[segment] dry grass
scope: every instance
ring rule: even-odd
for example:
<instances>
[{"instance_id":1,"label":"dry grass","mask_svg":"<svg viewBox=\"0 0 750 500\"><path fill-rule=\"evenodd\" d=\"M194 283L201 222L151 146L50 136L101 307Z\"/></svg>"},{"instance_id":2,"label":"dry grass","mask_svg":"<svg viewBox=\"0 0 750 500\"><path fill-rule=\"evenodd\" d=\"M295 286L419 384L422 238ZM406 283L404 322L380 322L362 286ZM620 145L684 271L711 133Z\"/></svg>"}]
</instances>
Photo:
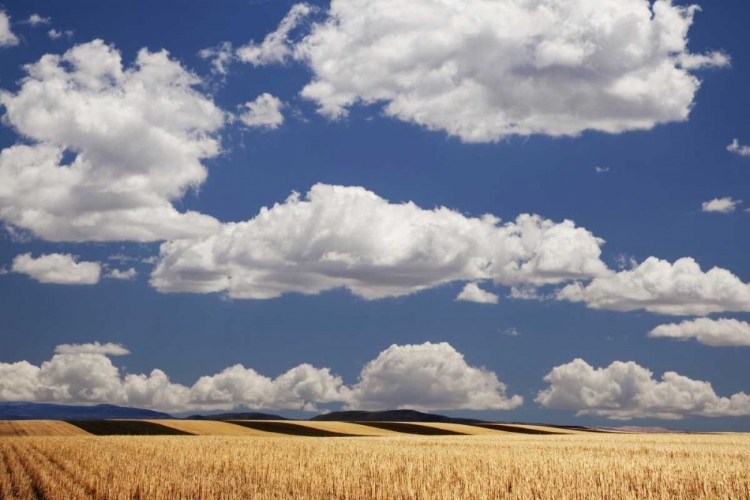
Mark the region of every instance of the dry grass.
<instances>
[{"instance_id":1,"label":"dry grass","mask_svg":"<svg viewBox=\"0 0 750 500\"><path fill-rule=\"evenodd\" d=\"M400 433L384 429L379 429L355 423L347 422L325 421L295 421L293 424L330 432L355 436L398 436Z\"/></svg>"},{"instance_id":2,"label":"dry grass","mask_svg":"<svg viewBox=\"0 0 750 500\"><path fill-rule=\"evenodd\" d=\"M449 423L417 423L416 425L453 432L464 435L478 435L495 436L502 435L504 432L498 429L492 429L484 427L469 425Z\"/></svg>"},{"instance_id":3,"label":"dry grass","mask_svg":"<svg viewBox=\"0 0 750 500\"><path fill-rule=\"evenodd\" d=\"M127 437L9 438L0 440L0 499L144 499L163 500L175 498L280 500L289 498L310 500L405 499L444 500L553 499L750 499L750 435L611 435L595 434L544 436L505 434L499 436L358 438L324 439L233 437Z\"/></svg>"},{"instance_id":4,"label":"dry grass","mask_svg":"<svg viewBox=\"0 0 750 500\"><path fill-rule=\"evenodd\" d=\"M219 421L185 420L146 420L147 422L159 424L163 426L196 435L209 436L230 436L261 437L272 437L279 435L248 428L230 423Z\"/></svg>"},{"instance_id":5,"label":"dry grass","mask_svg":"<svg viewBox=\"0 0 750 500\"><path fill-rule=\"evenodd\" d=\"M588 434L589 431L548 426L519 424L486 424L487 428L491 427L508 432L527 433L550 434Z\"/></svg>"},{"instance_id":6,"label":"dry grass","mask_svg":"<svg viewBox=\"0 0 750 500\"><path fill-rule=\"evenodd\" d=\"M84 436L89 434L79 428L65 422L48 420L20 420L16 421L0 421L0 437L23 436Z\"/></svg>"}]
</instances>

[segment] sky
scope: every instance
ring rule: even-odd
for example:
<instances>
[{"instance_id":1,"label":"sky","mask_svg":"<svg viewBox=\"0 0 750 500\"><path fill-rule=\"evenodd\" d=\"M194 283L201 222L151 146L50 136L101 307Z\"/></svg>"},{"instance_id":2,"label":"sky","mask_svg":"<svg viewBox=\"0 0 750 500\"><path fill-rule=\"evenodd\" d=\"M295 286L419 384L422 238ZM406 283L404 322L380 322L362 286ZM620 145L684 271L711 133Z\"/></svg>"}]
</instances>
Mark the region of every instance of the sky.
<instances>
[{"instance_id":1,"label":"sky","mask_svg":"<svg viewBox=\"0 0 750 500\"><path fill-rule=\"evenodd\" d=\"M750 183L750 36L744 26L750 7L744 0L695 5L677 0L412 0L340 0L306 3L277 0L70 2L4 0L0 10L0 400L136 406L179 414L256 410L303 418L331 410L408 408L492 420L604 426L662 426L678 429L750 431L750 275L747 188Z\"/></svg>"}]
</instances>

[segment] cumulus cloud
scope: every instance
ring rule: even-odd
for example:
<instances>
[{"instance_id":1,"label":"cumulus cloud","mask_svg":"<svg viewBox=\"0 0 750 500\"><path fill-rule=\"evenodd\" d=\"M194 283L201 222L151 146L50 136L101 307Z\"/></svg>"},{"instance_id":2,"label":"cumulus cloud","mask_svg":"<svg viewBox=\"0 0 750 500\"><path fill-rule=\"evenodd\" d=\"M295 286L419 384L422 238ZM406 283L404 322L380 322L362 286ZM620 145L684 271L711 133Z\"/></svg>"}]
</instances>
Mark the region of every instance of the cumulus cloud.
<instances>
[{"instance_id":1,"label":"cumulus cloud","mask_svg":"<svg viewBox=\"0 0 750 500\"><path fill-rule=\"evenodd\" d=\"M750 157L750 146L740 144L738 139L734 139L732 143L727 147L727 150L732 153L745 157Z\"/></svg>"},{"instance_id":2,"label":"cumulus cloud","mask_svg":"<svg viewBox=\"0 0 750 500\"><path fill-rule=\"evenodd\" d=\"M702 211L705 212L730 213L735 211L737 206L742 203L742 200L736 200L730 197L724 197L711 200L702 204Z\"/></svg>"},{"instance_id":3,"label":"cumulus cloud","mask_svg":"<svg viewBox=\"0 0 750 500\"><path fill-rule=\"evenodd\" d=\"M16 36L11 30L10 25L10 18L4 10L0 10L0 47L14 46L18 44L19 40Z\"/></svg>"},{"instance_id":4,"label":"cumulus cloud","mask_svg":"<svg viewBox=\"0 0 750 500\"><path fill-rule=\"evenodd\" d=\"M11 268L12 272L24 274L41 283L49 283L71 285L92 285L99 282L101 271L101 265L97 262L78 262L75 256L68 254L45 254L35 259L30 253L15 256Z\"/></svg>"},{"instance_id":5,"label":"cumulus cloud","mask_svg":"<svg viewBox=\"0 0 750 500\"><path fill-rule=\"evenodd\" d=\"M35 13L30 16L26 22L32 26L47 25L51 23L51 17L44 17L36 13Z\"/></svg>"},{"instance_id":6,"label":"cumulus cloud","mask_svg":"<svg viewBox=\"0 0 750 500\"><path fill-rule=\"evenodd\" d=\"M284 106L283 102L276 97L268 93L264 93L257 97L255 101L244 103L243 110L239 117L244 124L250 127L258 127L272 130L276 129L284 123L284 116L281 111Z\"/></svg>"},{"instance_id":7,"label":"cumulus cloud","mask_svg":"<svg viewBox=\"0 0 750 500\"><path fill-rule=\"evenodd\" d=\"M591 308L621 311L645 310L656 313L670 315L689 315L704 316L710 314L730 311L743 312L750 311L750 287L729 271L715 267L705 273L692 258L679 259L673 264L651 256L637 267L604 277L593 279L587 286L579 282L565 286L557 294L557 299L585 303Z\"/></svg>"},{"instance_id":8,"label":"cumulus cloud","mask_svg":"<svg viewBox=\"0 0 750 500\"><path fill-rule=\"evenodd\" d=\"M69 354L73 355L78 354L99 354L109 356L122 356L130 354L130 351L120 344L95 342L87 344L62 344L55 347L55 354Z\"/></svg>"},{"instance_id":9,"label":"cumulus cloud","mask_svg":"<svg viewBox=\"0 0 750 500\"><path fill-rule=\"evenodd\" d=\"M605 166L596 166L595 169L596 172L601 174L602 173L608 173L610 170L610 168Z\"/></svg>"},{"instance_id":10,"label":"cumulus cloud","mask_svg":"<svg viewBox=\"0 0 750 500\"><path fill-rule=\"evenodd\" d=\"M47 33L50 39L55 40L62 38L64 36L70 40L73 36L74 32L70 30L63 31L55 29L50 29Z\"/></svg>"},{"instance_id":11,"label":"cumulus cloud","mask_svg":"<svg viewBox=\"0 0 750 500\"><path fill-rule=\"evenodd\" d=\"M289 38L290 33L298 27L303 20L316 10L313 6L306 4L296 4L282 20L276 31L267 35L261 45L251 42L237 49L236 54L240 61L257 66L272 64L283 64L291 57L294 51L292 42Z\"/></svg>"},{"instance_id":12,"label":"cumulus cloud","mask_svg":"<svg viewBox=\"0 0 750 500\"><path fill-rule=\"evenodd\" d=\"M230 410L240 406L256 409L295 409L315 412L317 405L333 403L344 404L348 408L417 408L425 410L440 409L510 409L520 405L523 400L518 396L506 399L504 386L493 372L467 365L462 355L447 344L424 344L420 346L392 346L363 368L358 383L350 388L328 368L317 368L307 364L297 366L275 378L270 378L240 364L228 368L214 375L200 377L191 387L171 382L162 370L155 369L149 374L125 374L112 363L109 357L129 354L129 350L118 344L65 344L58 346L52 359L37 366L25 361L14 363L0 363L0 401L27 401L77 404L86 403L108 403L143 407L175 412L219 410Z\"/></svg>"},{"instance_id":13,"label":"cumulus cloud","mask_svg":"<svg viewBox=\"0 0 750 500\"><path fill-rule=\"evenodd\" d=\"M200 50L198 54L200 58L210 60L212 67L212 72L222 75L227 75L229 67L234 58L234 51L230 42L222 42L215 47L211 47Z\"/></svg>"},{"instance_id":14,"label":"cumulus cloud","mask_svg":"<svg viewBox=\"0 0 750 500\"><path fill-rule=\"evenodd\" d=\"M255 218L245 222L225 224L219 233L205 238L168 241L160 247L160 260L151 275L151 284L161 292L224 292L232 298L269 299L291 292L310 294L343 287L365 300L407 295L449 282L491 280L499 284L553 284L568 280L608 275L610 271L600 259L602 240L570 221L558 223L533 215L521 215L515 221L501 225L499 219L490 215L474 218L443 207L427 211L411 203L392 203L363 188L316 184L304 198L295 193L284 202L262 210Z\"/></svg>"},{"instance_id":15,"label":"cumulus cloud","mask_svg":"<svg viewBox=\"0 0 750 500\"><path fill-rule=\"evenodd\" d=\"M750 346L750 324L739 320L722 318L715 320L707 318L698 318L691 321L685 321L681 323L660 325L649 332L648 336L654 338L669 338L684 341L695 339L702 344L715 347L732 346Z\"/></svg>"},{"instance_id":16,"label":"cumulus cloud","mask_svg":"<svg viewBox=\"0 0 750 500\"><path fill-rule=\"evenodd\" d=\"M671 0L589 0L520 2L513 0L468 0L460 2L381 0L333 0L324 20L313 24L301 42L289 42L288 34L310 10L305 4L295 5L276 31L260 45L252 43L239 51L240 58L253 64L283 63L292 57L308 65L314 77L300 94L318 104L320 113L334 120L345 116L352 105L382 103L386 115L458 137L465 142L490 142L514 135L575 136L588 129L612 133L650 129L657 124L687 120L701 81L692 72L703 67L728 66L730 57L718 51L695 55L687 50L688 33L698 6L674 5Z\"/></svg>"},{"instance_id":17,"label":"cumulus cloud","mask_svg":"<svg viewBox=\"0 0 750 500\"><path fill-rule=\"evenodd\" d=\"M750 416L750 395L739 393L729 397L721 397L716 394L709 382L693 380L673 372L665 372L660 381L654 378L652 372L634 362L615 361L607 368L594 368L580 358L570 363L555 367L544 379L551 386L537 394L536 402L547 408L575 411L577 415L596 415L618 420L639 418L680 419L690 414L711 417Z\"/></svg>"},{"instance_id":18,"label":"cumulus cloud","mask_svg":"<svg viewBox=\"0 0 750 500\"><path fill-rule=\"evenodd\" d=\"M104 277L109 279L124 280L133 280L137 275L136 269L132 267L126 270L113 269L107 272Z\"/></svg>"},{"instance_id":19,"label":"cumulus cloud","mask_svg":"<svg viewBox=\"0 0 750 500\"><path fill-rule=\"evenodd\" d=\"M516 408L524 402L521 396L506 397L506 386L498 380L496 374L483 368L472 367L466 363L464 356L447 343L427 343L420 345L391 346L363 368L358 383L353 386L348 409L379 410L390 408L408 408L422 411L456 409L499 409L506 410Z\"/></svg>"},{"instance_id":20,"label":"cumulus cloud","mask_svg":"<svg viewBox=\"0 0 750 500\"><path fill-rule=\"evenodd\" d=\"M62 56L47 54L35 63L24 66L27 73L16 93L0 91L0 104L6 108L3 121L29 140L0 151L0 218L12 227L30 231L36 236L53 241L102 241L133 240L142 242L215 233L221 225L211 217L194 212L179 212L171 203L205 181L207 172L201 161L219 155L220 145L215 133L224 125L225 115L210 100L195 89L201 80L169 58L167 52L140 51L132 67L123 67L120 53L100 40L72 47Z\"/></svg>"},{"instance_id":21,"label":"cumulus cloud","mask_svg":"<svg viewBox=\"0 0 750 500\"><path fill-rule=\"evenodd\" d=\"M456 299L458 301L463 301L487 304L497 304L499 299L497 295L481 289L477 283L468 283L459 294Z\"/></svg>"}]
</instances>

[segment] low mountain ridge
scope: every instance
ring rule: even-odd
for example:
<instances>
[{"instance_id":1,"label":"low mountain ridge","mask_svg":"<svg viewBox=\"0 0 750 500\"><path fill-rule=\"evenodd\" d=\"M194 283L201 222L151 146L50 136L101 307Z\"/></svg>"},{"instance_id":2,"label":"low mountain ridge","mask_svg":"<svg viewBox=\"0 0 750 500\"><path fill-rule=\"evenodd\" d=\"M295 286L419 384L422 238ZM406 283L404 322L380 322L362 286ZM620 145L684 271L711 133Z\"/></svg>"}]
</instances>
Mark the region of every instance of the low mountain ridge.
<instances>
[{"instance_id":1,"label":"low mountain ridge","mask_svg":"<svg viewBox=\"0 0 750 500\"><path fill-rule=\"evenodd\" d=\"M449 423L466 424L485 423L482 420L474 419L451 417L435 414L425 413L413 410L403 410L369 411L344 411L332 412L313 417L309 420L321 421L362 422L414 422L437 423Z\"/></svg>"},{"instance_id":2,"label":"low mountain ridge","mask_svg":"<svg viewBox=\"0 0 750 500\"><path fill-rule=\"evenodd\" d=\"M151 410L136 408L122 407L114 405L102 404L91 406L79 406L44 403L14 402L0 402L0 420L97 420L120 419L173 419L174 417L168 414Z\"/></svg>"},{"instance_id":3,"label":"low mountain ridge","mask_svg":"<svg viewBox=\"0 0 750 500\"><path fill-rule=\"evenodd\" d=\"M290 420L286 418L278 415L255 412L243 412L241 413L226 413L206 415L192 415L184 419L189 420L207 420L218 421L241 420Z\"/></svg>"}]
</instances>

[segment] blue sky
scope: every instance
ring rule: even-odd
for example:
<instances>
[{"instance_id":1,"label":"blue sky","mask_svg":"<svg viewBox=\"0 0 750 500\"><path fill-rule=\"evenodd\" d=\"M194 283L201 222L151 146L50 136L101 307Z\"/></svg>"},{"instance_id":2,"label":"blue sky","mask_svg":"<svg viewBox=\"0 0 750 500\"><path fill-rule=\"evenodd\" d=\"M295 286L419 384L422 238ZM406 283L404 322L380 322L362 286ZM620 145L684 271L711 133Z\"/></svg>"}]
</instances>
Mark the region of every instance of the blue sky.
<instances>
[{"instance_id":1,"label":"blue sky","mask_svg":"<svg viewBox=\"0 0 750 500\"><path fill-rule=\"evenodd\" d=\"M730 0L689 12L684 2L578 0L543 12L508 1L419 2L399 13L399 2L348 0L306 5L274 0L265 2L4 2L7 29L0 18L0 106L4 115L0 136L0 217L5 228L0 244L0 337L0 399L88 404L103 401L184 413L250 407L291 415L312 415L320 409L407 407L490 419L600 425L663 425L677 428L750 430L748 371L750 292L745 213L750 164L747 84L750 79L746 1ZM223 74L203 49L217 50L225 41ZM519 214L537 214L539 227L516 221ZM269 218L254 220L264 206ZM286 36L282 18L294 28Z\"/></svg>"}]
</instances>

